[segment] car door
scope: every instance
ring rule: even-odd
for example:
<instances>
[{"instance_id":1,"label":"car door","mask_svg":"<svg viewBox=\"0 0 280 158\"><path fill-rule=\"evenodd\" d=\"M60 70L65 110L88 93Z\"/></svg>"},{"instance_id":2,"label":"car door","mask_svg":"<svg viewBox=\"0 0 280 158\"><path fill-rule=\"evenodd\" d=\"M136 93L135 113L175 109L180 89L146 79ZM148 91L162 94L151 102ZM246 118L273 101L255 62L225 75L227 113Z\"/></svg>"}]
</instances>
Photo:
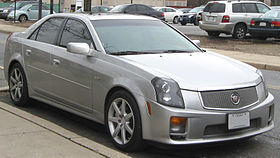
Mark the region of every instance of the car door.
<instances>
[{"instance_id":1,"label":"car door","mask_svg":"<svg viewBox=\"0 0 280 158\"><path fill-rule=\"evenodd\" d=\"M52 92L54 95L55 99L65 106L87 113L92 113L92 84L91 86L92 78L92 73L88 63L89 63L89 59L86 55L74 54L67 51L66 47L69 42L87 43L91 48L95 48L94 47L93 41L88 30L86 26L82 21L75 19L68 19L63 30L62 31L58 46L56 46L55 51L51 55L51 59L52 69L51 67Z\"/></svg>"},{"instance_id":2,"label":"car door","mask_svg":"<svg viewBox=\"0 0 280 158\"><path fill-rule=\"evenodd\" d=\"M46 6L42 6L42 17L44 17L50 14L50 11L48 7Z\"/></svg>"},{"instance_id":3,"label":"car door","mask_svg":"<svg viewBox=\"0 0 280 158\"><path fill-rule=\"evenodd\" d=\"M166 16L168 19L168 21L173 21L173 19L175 16L176 11L170 8L166 8L166 12L163 14L166 14Z\"/></svg>"},{"instance_id":4,"label":"car door","mask_svg":"<svg viewBox=\"0 0 280 158\"><path fill-rule=\"evenodd\" d=\"M50 68L51 68L50 61L50 54L54 49L54 45L56 41L57 35L62 24L63 20L62 18L51 18L45 22L38 28L33 32L29 38L23 41L23 50L24 62L29 84L35 92L43 95L41 96L51 97L51 91Z\"/></svg>"},{"instance_id":5,"label":"car door","mask_svg":"<svg viewBox=\"0 0 280 158\"><path fill-rule=\"evenodd\" d=\"M27 10L29 16L29 20L37 20L38 18L38 14L39 6L37 5L33 5L28 9Z\"/></svg>"},{"instance_id":6,"label":"car door","mask_svg":"<svg viewBox=\"0 0 280 158\"><path fill-rule=\"evenodd\" d=\"M136 5L136 8L137 14L144 15L153 16L153 13L151 9L146 6L142 5L138 4L140 5Z\"/></svg>"}]
</instances>

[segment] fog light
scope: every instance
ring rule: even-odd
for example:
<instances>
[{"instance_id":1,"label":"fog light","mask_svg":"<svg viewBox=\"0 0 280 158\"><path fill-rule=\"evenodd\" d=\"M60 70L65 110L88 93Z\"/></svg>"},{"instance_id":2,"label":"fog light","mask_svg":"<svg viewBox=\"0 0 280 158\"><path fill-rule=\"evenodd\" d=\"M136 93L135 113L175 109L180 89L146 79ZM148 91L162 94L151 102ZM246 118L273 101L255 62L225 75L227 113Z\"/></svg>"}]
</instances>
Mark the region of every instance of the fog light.
<instances>
[{"instance_id":1,"label":"fog light","mask_svg":"<svg viewBox=\"0 0 280 158\"><path fill-rule=\"evenodd\" d=\"M177 117L173 116L172 118L171 116L170 123L170 133L184 133L186 132L187 118L181 117Z\"/></svg>"},{"instance_id":2,"label":"fog light","mask_svg":"<svg viewBox=\"0 0 280 158\"><path fill-rule=\"evenodd\" d=\"M273 105L269 107L269 113L268 124L270 124L273 119L274 108L273 110L274 106Z\"/></svg>"}]
</instances>

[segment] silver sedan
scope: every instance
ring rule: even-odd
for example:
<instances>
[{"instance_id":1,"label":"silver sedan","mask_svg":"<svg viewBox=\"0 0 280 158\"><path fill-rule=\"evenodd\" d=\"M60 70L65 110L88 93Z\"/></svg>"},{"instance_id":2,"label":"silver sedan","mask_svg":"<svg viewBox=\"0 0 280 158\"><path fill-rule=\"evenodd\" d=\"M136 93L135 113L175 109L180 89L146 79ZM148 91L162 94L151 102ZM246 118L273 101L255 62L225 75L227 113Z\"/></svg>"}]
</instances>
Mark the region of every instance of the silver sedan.
<instances>
[{"instance_id":1,"label":"silver sedan","mask_svg":"<svg viewBox=\"0 0 280 158\"><path fill-rule=\"evenodd\" d=\"M192 41L182 33L171 26L155 18L143 16L112 14L88 15L84 14L57 14L48 16L39 21L23 32L11 34L7 40L4 58L5 76L9 84L11 98L15 105L21 106L28 105L30 98L38 100L98 122L104 124L112 141L117 148L126 151L134 151L142 148L145 140L155 141L160 143L178 145L214 142L231 140L254 136L270 130L274 127L273 117L274 113L274 97L267 91L262 73L253 67L218 54L200 49L198 41Z\"/></svg>"}]
</instances>

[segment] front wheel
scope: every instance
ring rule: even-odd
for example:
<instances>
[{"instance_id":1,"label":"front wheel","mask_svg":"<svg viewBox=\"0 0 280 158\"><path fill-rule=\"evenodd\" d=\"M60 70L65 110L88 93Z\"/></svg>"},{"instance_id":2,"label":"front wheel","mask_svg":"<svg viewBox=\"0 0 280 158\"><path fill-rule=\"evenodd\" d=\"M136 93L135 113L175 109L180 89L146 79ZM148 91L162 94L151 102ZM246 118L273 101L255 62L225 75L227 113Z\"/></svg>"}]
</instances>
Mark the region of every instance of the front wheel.
<instances>
[{"instance_id":1,"label":"front wheel","mask_svg":"<svg viewBox=\"0 0 280 158\"><path fill-rule=\"evenodd\" d=\"M179 20L178 16L176 16L175 18L174 16L173 22L174 24L178 24Z\"/></svg>"},{"instance_id":2,"label":"front wheel","mask_svg":"<svg viewBox=\"0 0 280 158\"><path fill-rule=\"evenodd\" d=\"M21 22L23 22L27 21L27 16L25 15L21 15L19 18L20 23Z\"/></svg>"},{"instance_id":3,"label":"front wheel","mask_svg":"<svg viewBox=\"0 0 280 158\"><path fill-rule=\"evenodd\" d=\"M129 152L140 150L143 146L142 133L140 114L137 103L136 102L132 95L127 92L123 90L121 90L112 94L106 106L105 113L105 122L108 134L110 135L111 139L116 147L124 151Z\"/></svg>"},{"instance_id":4,"label":"front wheel","mask_svg":"<svg viewBox=\"0 0 280 158\"><path fill-rule=\"evenodd\" d=\"M18 106L22 106L26 105L29 101L28 90L26 77L24 72L23 69L19 63L17 63L11 66L9 73L9 90L10 96L14 104Z\"/></svg>"}]
</instances>

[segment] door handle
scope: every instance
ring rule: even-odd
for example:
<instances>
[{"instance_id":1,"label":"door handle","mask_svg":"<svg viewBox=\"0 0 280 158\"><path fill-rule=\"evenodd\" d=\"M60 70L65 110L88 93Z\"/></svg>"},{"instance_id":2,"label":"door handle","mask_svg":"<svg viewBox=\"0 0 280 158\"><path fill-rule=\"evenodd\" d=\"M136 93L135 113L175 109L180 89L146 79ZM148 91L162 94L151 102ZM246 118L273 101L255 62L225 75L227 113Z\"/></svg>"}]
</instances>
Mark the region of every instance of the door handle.
<instances>
[{"instance_id":1,"label":"door handle","mask_svg":"<svg viewBox=\"0 0 280 158\"><path fill-rule=\"evenodd\" d=\"M25 55L27 56L30 56L32 51L28 49L25 51Z\"/></svg>"},{"instance_id":2,"label":"door handle","mask_svg":"<svg viewBox=\"0 0 280 158\"><path fill-rule=\"evenodd\" d=\"M56 59L53 59L52 61L53 65L59 65L60 64L60 60Z\"/></svg>"}]
</instances>

